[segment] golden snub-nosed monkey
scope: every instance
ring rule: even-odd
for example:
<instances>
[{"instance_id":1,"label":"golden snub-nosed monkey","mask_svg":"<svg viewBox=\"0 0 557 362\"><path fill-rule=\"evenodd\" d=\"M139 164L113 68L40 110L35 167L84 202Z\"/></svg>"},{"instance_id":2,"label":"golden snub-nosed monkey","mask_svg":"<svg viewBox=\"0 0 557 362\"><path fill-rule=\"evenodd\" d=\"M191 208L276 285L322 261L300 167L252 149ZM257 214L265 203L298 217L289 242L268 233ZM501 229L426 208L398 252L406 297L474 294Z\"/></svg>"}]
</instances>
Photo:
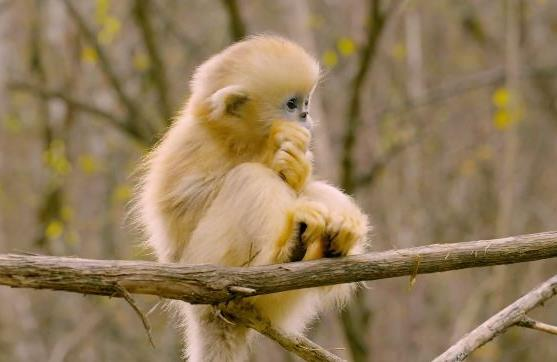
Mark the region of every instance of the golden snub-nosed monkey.
<instances>
[{"instance_id":1,"label":"golden snub-nosed monkey","mask_svg":"<svg viewBox=\"0 0 557 362\"><path fill-rule=\"evenodd\" d=\"M146 159L136 204L140 221L148 237L147 242L160 261L193 264L215 264L229 266L261 265L357 254L363 251L368 228L367 219L350 197L331 185L312 179L312 155L309 149L313 121L308 113L311 96L319 77L319 66L315 59L295 43L276 36L256 36L232 45L203 63L196 71L191 82L191 95L172 126ZM177 301L176 306L183 321L186 346L185 353L190 361L242 361L247 359L252 332L239 325L232 325L217 316L217 307L191 305ZM334 305L349 296L354 285L336 285L247 298L255 307L277 327L290 332L301 332L306 324L325 306Z\"/></svg>"}]
</instances>

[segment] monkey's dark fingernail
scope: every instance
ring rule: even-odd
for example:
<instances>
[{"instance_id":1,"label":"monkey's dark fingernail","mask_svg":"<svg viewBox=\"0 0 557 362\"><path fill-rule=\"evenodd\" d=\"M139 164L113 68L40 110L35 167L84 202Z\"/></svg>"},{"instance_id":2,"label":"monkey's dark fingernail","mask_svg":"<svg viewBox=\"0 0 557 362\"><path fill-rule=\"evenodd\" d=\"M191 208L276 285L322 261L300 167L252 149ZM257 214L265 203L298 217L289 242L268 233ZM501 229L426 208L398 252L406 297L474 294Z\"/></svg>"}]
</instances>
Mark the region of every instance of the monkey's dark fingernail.
<instances>
[{"instance_id":1,"label":"monkey's dark fingernail","mask_svg":"<svg viewBox=\"0 0 557 362\"><path fill-rule=\"evenodd\" d=\"M332 240L329 235L325 235L323 239L324 243L325 250L329 250L331 247L331 240Z\"/></svg>"},{"instance_id":2,"label":"monkey's dark fingernail","mask_svg":"<svg viewBox=\"0 0 557 362\"><path fill-rule=\"evenodd\" d=\"M339 257L343 254L339 251L331 249L327 249L324 254L326 256L324 257L330 258Z\"/></svg>"},{"instance_id":3,"label":"monkey's dark fingernail","mask_svg":"<svg viewBox=\"0 0 557 362\"><path fill-rule=\"evenodd\" d=\"M335 240L338 236L340 232L341 231L337 231L331 235L328 235L330 241L331 241Z\"/></svg>"},{"instance_id":4,"label":"monkey's dark fingernail","mask_svg":"<svg viewBox=\"0 0 557 362\"><path fill-rule=\"evenodd\" d=\"M306 253L307 249L304 242L301 240L296 240L296 242L293 249L291 253L290 260L292 262L301 261L304 257Z\"/></svg>"},{"instance_id":5,"label":"monkey's dark fingernail","mask_svg":"<svg viewBox=\"0 0 557 362\"><path fill-rule=\"evenodd\" d=\"M299 225L299 235L301 235L305 232L307 228L307 224L303 222L302 221Z\"/></svg>"}]
</instances>

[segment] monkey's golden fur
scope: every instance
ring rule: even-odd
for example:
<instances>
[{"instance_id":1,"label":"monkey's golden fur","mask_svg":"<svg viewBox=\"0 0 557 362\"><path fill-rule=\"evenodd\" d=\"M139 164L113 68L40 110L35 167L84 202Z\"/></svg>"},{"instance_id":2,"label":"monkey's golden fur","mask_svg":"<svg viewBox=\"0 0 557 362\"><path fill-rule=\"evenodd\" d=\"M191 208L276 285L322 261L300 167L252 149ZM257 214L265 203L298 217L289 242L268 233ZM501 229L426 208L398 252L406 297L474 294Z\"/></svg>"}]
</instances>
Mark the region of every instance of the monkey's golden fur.
<instances>
[{"instance_id":1,"label":"monkey's golden fur","mask_svg":"<svg viewBox=\"0 0 557 362\"><path fill-rule=\"evenodd\" d=\"M363 249L368 226L366 217L346 194L325 183L311 179L311 154L309 150L311 121L305 112L300 113L300 122L288 118L293 111L285 108L285 100L294 95L305 98L305 106L319 78L319 67L316 61L297 45L280 37L258 36L236 43L208 60L198 68L191 83L191 96L173 125L148 158L136 205L148 237L147 243L154 251L160 261L194 264L208 263L231 266L261 265L360 253ZM212 306L194 306L180 302L179 311L185 323L186 354L191 361L241 361L247 359L251 333L243 327L226 323ZM348 285L302 290L248 298L276 327L299 333L321 308L349 296L352 287Z\"/></svg>"}]
</instances>

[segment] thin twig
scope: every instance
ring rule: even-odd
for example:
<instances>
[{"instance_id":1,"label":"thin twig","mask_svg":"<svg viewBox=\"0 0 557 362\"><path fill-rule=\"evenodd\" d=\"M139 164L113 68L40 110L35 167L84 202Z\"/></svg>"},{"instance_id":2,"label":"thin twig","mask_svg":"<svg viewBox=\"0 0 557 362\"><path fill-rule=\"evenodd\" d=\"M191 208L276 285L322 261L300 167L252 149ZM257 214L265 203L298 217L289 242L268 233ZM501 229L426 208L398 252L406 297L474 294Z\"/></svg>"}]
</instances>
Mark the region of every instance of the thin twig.
<instances>
[{"instance_id":1,"label":"thin twig","mask_svg":"<svg viewBox=\"0 0 557 362\"><path fill-rule=\"evenodd\" d=\"M132 127L122 119L109 112L85 102L85 101L75 98L63 91L59 90L46 88L40 85L21 81L12 81L7 84L8 89L16 91L26 92L45 99L57 99L63 101L67 106L91 115L108 122L108 124L121 130L125 134L133 138L135 141L145 145L145 141L141 134L138 133L134 126Z\"/></svg>"},{"instance_id":2,"label":"thin twig","mask_svg":"<svg viewBox=\"0 0 557 362\"><path fill-rule=\"evenodd\" d=\"M535 320L527 316L524 316L521 320L516 323L517 326L528 328L544 332L555 335L557 335L557 326L555 326L541 322Z\"/></svg>"},{"instance_id":3,"label":"thin twig","mask_svg":"<svg viewBox=\"0 0 557 362\"><path fill-rule=\"evenodd\" d=\"M463 361L474 351L497 336L505 331L510 327L517 324L522 321L526 313L540 305L552 297L557 294L557 274L502 310L490 318L465 336L446 351L435 359L434 362L459 361Z\"/></svg>"},{"instance_id":4,"label":"thin twig","mask_svg":"<svg viewBox=\"0 0 557 362\"><path fill-rule=\"evenodd\" d=\"M134 310L141 320L143 325L145 329L150 343L153 348L156 348L152 337L150 324L147 318L140 309L131 295L128 291L117 282L114 285L114 287L121 297L125 299L128 303Z\"/></svg>"},{"instance_id":5,"label":"thin twig","mask_svg":"<svg viewBox=\"0 0 557 362\"><path fill-rule=\"evenodd\" d=\"M495 68L483 70L463 76L432 88L425 93L418 101L411 101L399 106L386 106L373 113L371 117L369 117L369 121L380 118L388 114L397 114L409 112L415 109L445 101L471 91L493 86L504 81L505 75L503 67L493 67ZM521 71L521 76L535 78L544 79L557 76L557 65L549 65L551 66L534 67L530 67Z\"/></svg>"},{"instance_id":6,"label":"thin twig","mask_svg":"<svg viewBox=\"0 0 557 362\"><path fill-rule=\"evenodd\" d=\"M449 82L445 84L431 89L417 102L409 102L400 106L391 106L385 107L373 113L371 117L367 118L368 121L379 119L388 114L399 114L412 111L418 108L442 102L465 93L486 87L492 86L504 80L504 73L501 67L480 71ZM377 178L393 160L409 148L423 140L423 134L426 128L430 128L435 123L430 123L424 126L420 126L417 131L410 137L395 144L387 150L384 154L373 160L371 165L365 173L355 178L355 188L368 186L374 182ZM557 66L553 65L528 69L521 73L535 79L544 79L557 76Z\"/></svg>"}]
</instances>

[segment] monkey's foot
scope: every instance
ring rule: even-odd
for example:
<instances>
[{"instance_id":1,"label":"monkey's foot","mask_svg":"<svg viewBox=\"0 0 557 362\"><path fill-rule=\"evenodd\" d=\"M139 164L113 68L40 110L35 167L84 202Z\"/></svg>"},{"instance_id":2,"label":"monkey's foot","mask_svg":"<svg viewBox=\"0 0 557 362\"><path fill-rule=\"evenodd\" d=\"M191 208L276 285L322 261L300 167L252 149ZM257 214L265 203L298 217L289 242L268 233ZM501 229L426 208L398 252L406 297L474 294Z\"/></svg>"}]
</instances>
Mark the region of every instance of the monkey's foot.
<instances>
[{"instance_id":1,"label":"monkey's foot","mask_svg":"<svg viewBox=\"0 0 557 362\"><path fill-rule=\"evenodd\" d=\"M270 136L271 148L274 152L271 162L271 168L288 184L298 193L305 185L311 173L311 157L308 150L310 139L310 132L302 126L293 122L285 121L275 121L271 128Z\"/></svg>"},{"instance_id":2,"label":"monkey's foot","mask_svg":"<svg viewBox=\"0 0 557 362\"><path fill-rule=\"evenodd\" d=\"M320 203L311 201L300 200L294 208L288 213L286 227L276 243L277 249L275 260L278 262L288 262L321 258L324 252L325 241L326 224L328 212L324 205Z\"/></svg>"},{"instance_id":3,"label":"monkey's foot","mask_svg":"<svg viewBox=\"0 0 557 362\"><path fill-rule=\"evenodd\" d=\"M288 227L278 243L279 249L277 260L280 262L291 261L311 260L328 257L336 257L349 255L355 252L358 245L362 245L368 230L366 217L362 214L338 213L330 212L321 202L301 200L289 215Z\"/></svg>"},{"instance_id":4,"label":"monkey's foot","mask_svg":"<svg viewBox=\"0 0 557 362\"><path fill-rule=\"evenodd\" d=\"M336 257L349 255L356 244L364 240L368 230L367 223L365 216L358 214L359 215L331 213L327 221L325 245L324 257Z\"/></svg>"}]
</instances>

